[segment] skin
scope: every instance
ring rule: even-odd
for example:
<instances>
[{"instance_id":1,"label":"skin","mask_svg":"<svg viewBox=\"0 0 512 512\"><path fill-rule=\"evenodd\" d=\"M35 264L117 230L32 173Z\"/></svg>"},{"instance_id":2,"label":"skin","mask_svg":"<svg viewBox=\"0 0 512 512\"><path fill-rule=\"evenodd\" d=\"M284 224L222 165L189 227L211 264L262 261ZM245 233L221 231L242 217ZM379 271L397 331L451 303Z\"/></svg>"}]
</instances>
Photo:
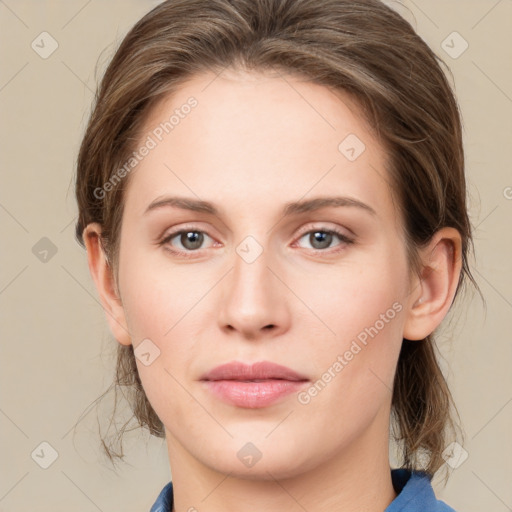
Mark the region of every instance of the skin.
<instances>
[{"instance_id":1,"label":"skin","mask_svg":"<svg viewBox=\"0 0 512 512\"><path fill-rule=\"evenodd\" d=\"M388 447L391 390L402 338L409 344L433 332L450 309L460 272L460 235L453 228L440 229L420 254L424 267L419 277L409 273L403 230L386 177L386 153L361 117L357 106L348 96L288 75L227 70L217 77L209 73L196 76L151 111L140 141L193 95L199 103L145 158L130 175L121 232L118 288L98 242L101 226L91 223L84 232L90 269L116 341L136 347L148 337L161 353L148 367L137 360L138 371L149 401L164 424L174 486L175 510L256 511L383 511L396 496L391 482ZM289 367L315 382L349 349L356 336L375 323L395 302L402 308L307 404L300 403L296 393L262 409L247 409L224 403L207 391L199 380L206 371L229 361L271 361ZM281 211L287 202L333 195L353 197L372 207L375 214L355 206L331 207L284 217ZM216 205L219 215L165 207L143 214L153 200L169 195L206 200ZM367 148L355 161L349 161L337 148L348 134L356 134ZM184 228L205 234L202 246L194 251L179 235L163 245L157 244L171 232ZM264 251L250 264L236 250L249 234ZM243 464L236 453L250 441L263 455L251 468ZM310 233L335 228L355 241L350 245L335 236L323 246ZM170 252L169 248L190 253L190 258Z\"/></svg>"}]
</instances>

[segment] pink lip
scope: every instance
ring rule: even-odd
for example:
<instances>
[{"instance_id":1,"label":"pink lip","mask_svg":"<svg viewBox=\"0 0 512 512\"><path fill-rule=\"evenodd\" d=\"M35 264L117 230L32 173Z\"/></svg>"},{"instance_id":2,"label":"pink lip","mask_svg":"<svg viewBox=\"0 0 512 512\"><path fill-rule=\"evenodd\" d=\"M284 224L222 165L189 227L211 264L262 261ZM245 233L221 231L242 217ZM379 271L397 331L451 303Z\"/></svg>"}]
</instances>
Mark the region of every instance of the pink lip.
<instances>
[{"instance_id":1,"label":"pink lip","mask_svg":"<svg viewBox=\"0 0 512 512\"><path fill-rule=\"evenodd\" d=\"M276 402L281 398L291 393L299 391L310 380L291 369L274 363L264 361L249 365L239 362L232 362L217 367L201 377L201 381L205 383L207 389L221 399L236 406L248 408L261 408Z\"/></svg>"}]
</instances>

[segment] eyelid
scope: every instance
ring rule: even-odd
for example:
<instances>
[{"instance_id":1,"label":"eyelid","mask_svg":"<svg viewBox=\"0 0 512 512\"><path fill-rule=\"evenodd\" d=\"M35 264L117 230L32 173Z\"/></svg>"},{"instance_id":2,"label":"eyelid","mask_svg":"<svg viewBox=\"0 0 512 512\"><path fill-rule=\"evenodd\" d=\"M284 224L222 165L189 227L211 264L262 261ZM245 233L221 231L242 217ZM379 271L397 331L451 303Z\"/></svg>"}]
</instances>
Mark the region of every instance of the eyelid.
<instances>
[{"instance_id":1,"label":"eyelid","mask_svg":"<svg viewBox=\"0 0 512 512\"><path fill-rule=\"evenodd\" d=\"M318 222L305 225L307 226L301 228L299 234L295 236L300 237L314 230L330 232L331 231L349 238L356 236L351 229L345 228L350 234L343 233L339 227L329 227L326 223ZM198 225L192 224L184 224L175 229L171 228L171 230L166 229L162 235L158 237L159 240L171 237L186 231L194 231L206 234L211 238L213 238L206 229L202 229Z\"/></svg>"},{"instance_id":2,"label":"eyelid","mask_svg":"<svg viewBox=\"0 0 512 512\"><path fill-rule=\"evenodd\" d=\"M169 229L164 230L164 234L158 237L158 244L164 244L168 240L175 237L180 234L187 232L196 232L204 234L213 240L216 240L213 236L209 234L208 229L203 229L197 225L191 224L181 224L176 227ZM187 252L193 252L192 250ZM198 250L194 252L198 252Z\"/></svg>"},{"instance_id":3,"label":"eyelid","mask_svg":"<svg viewBox=\"0 0 512 512\"><path fill-rule=\"evenodd\" d=\"M168 226L163 230L162 234L158 236L158 239L167 238L169 235L176 234L183 231L194 231L206 233L213 230L210 225L206 227L200 223L188 222L183 223L178 223L172 226Z\"/></svg>"},{"instance_id":4,"label":"eyelid","mask_svg":"<svg viewBox=\"0 0 512 512\"><path fill-rule=\"evenodd\" d=\"M317 231L333 232L338 234L347 238L351 238L355 237L355 233L351 230L337 225L330 227L328 222L313 222L308 224L303 228L301 228L300 232L299 237L316 230ZM349 233L343 233L343 229Z\"/></svg>"}]
</instances>

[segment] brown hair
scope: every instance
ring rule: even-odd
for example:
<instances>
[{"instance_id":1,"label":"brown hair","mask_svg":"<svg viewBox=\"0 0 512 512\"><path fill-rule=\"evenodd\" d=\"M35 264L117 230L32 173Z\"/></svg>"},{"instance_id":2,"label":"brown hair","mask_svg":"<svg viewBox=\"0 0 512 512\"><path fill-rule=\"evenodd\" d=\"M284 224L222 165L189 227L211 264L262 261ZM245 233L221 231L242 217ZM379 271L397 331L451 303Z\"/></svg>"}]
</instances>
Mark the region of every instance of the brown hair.
<instances>
[{"instance_id":1,"label":"brown hair","mask_svg":"<svg viewBox=\"0 0 512 512\"><path fill-rule=\"evenodd\" d=\"M462 236L462 269L456 293L468 279L479 289L469 269L468 256L472 242L471 227L467 211L461 121L456 100L440 65L441 61L398 13L377 0L170 0L162 3L142 18L127 34L108 66L97 92L95 105L78 154L76 187L79 215L76 225L76 237L83 246L82 232L88 223L97 222L103 226L101 240L117 283L119 235L123 209L123 193L129 182L129 175L105 193L103 187L125 163L134 150L148 112L160 100L196 74L206 71L218 73L228 66L258 71L277 70L302 76L309 81L348 93L355 99L389 155L389 178L404 225L411 271L419 272L417 249L425 245L439 228L449 226L456 228ZM433 334L420 341L404 341L397 366L392 400L393 432L402 449L402 466L434 473L443 465L442 452L447 442L448 429L454 427L452 397L438 363ZM146 398L137 370L132 346L119 345L114 387L128 387L130 404L135 418L155 436L164 437L163 425ZM102 440L108 457L123 457L122 444L120 454Z\"/></svg>"}]
</instances>

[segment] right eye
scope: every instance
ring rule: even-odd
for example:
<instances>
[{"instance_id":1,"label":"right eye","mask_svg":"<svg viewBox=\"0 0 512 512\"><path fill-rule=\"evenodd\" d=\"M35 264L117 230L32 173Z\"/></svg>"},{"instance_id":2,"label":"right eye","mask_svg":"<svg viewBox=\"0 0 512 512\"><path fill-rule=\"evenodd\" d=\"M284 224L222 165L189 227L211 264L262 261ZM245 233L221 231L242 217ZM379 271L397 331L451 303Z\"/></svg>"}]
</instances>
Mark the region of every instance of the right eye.
<instances>
[{"instance_id":1,"label":"right eye","mask_svg":"<svg viewBox=\"0 0 512 512\"><path fill-rule=\"evenodd\" d=\"M160 245L165 246L170 252L187 257L192 257L189 253L197 252L201 247L205 241L205 237L210 238L205 232L194 228L181 228L181 229L168 233L160 243ZM177 249L173 241L176 238L176 243L180 244Z\"/></svg>"}]
</instances>

